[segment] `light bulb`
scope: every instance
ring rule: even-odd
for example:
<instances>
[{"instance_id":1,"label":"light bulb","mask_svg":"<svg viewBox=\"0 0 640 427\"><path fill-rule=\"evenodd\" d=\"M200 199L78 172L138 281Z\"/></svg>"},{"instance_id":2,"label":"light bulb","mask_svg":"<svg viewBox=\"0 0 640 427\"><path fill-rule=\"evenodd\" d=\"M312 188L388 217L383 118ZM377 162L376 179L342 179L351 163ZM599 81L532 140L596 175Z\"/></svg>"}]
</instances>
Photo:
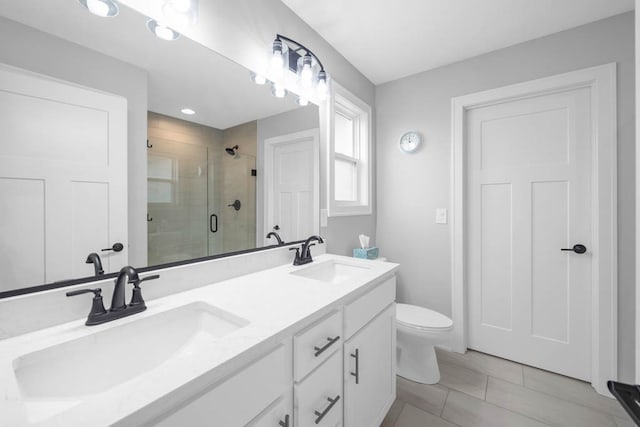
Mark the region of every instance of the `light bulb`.
<instances>
[{"instance_id":1,"label":"light bulb","mask_svg":"<svg viewBox=\"0 0 640 427\"><path fill-rule=\"evenodd\" d=\"M85 7L93 14L102 17L112 17L117 15L119 11L118 7L115 0L79 0L80 3Z\"/></svg>"},{"instance_id":2,"label":"light bulb","mask_svg":"<svg viewBox=\"0 0 640 427\"><path fill-rule=\"evenodd\" d=\"M326 100L328 96L328 92L327 79L326 72L322 70L322 71L319 72L318 77L318 81L316 89L318 99L322 101Z\"/></svg>"},{"instance_id":3,"label":"light bulb","mask_svg":"<svg viewBox=\"0 0 640 427\"><path fill-rule=\"evenodd\" d=\"M305 89L311 88L313 84L312 59L311 55L308 53L301 59L301 63L299 63L299 74L300 86Z\"/></svg>"},{"instance_id":4,"label":"light bulb","mask_svg":"<svg viewBox=\"0 0 640 427\"><path fill-rule=\"evenodd\" d=\"M195 113L195 111L189 108L184 108L180 111L184 114L189 115L194 115Z\"/></svg>"},{"instance_id":5,"label":"light bulb","mask_svg":"<svg viewBox=\"0 0 640 427\"><path fill-rule=\"evenodd\" d=\"M282 53L283 52L274 52L271 58L271 68L275 70L280 69L284 66L284 59Z\"/></svg>"},{"instance_id":6,"label":"light bulb","mask_svg":"<svg viewBox=\"0 0 640 427\"><path fill-rule=\"evenodd\" d=\"M269 70L270 68L270 74L274 77L272 78L278 79L282 77L284 73L284 66L283 45L281 39L275 39L272 46L272 57L271 55Z\"/></svg>"},{"instance_id":7,"label":"light bulb","mask_svg":"<svg viewBox=\"0 0 640 427\"><path fill-rule=\"evenodd\" d=\"M298 96L296 100L296 103L301 106L306 106L310 103L309 102L306 98L299 96Z\"/></svg>"}]
</instances>

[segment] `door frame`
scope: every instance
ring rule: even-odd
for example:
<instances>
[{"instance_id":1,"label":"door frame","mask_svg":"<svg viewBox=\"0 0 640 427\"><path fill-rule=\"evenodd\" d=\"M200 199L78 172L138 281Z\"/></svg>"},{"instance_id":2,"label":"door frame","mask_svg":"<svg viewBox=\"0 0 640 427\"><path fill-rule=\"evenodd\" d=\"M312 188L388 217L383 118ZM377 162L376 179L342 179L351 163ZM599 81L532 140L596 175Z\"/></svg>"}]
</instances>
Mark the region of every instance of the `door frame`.
<instances>
[{"instance_id":1,"label":"door frame","mask_svg":"<svg viewBox=\"0 0 640 427\"><path fill-rule=\"evenodd\" d=\"M490 90L452 98L452 118L451 233L452 315L454 326L451 344L454 351L464 353L467 348L467 297L466 293L467 245L465 209L466 187L466 137L465 130L466 112L472 109L530 97L555 93L573 89L586 88L590 90L592 103L591 114L593 134L592 143L593 156L592 160L593 180L591 197L592 219L592 243L593 247L591 307L592 318L591 333L592 358L591 369L591 383L598 393L607 395L606 380L617 380L617 165L616 63L598 66Z\"/></svg>"},{"instance_id":2,"label":"door frame","mask_svg":"<svg viewBox=\"0 0 640 427\"><path fill-rule=\"evenodd\" d=\"M319 234L320 222L320 175L319 177L320 163L319 140L320 136L318 127L307 130L283 135L275 137L268 138L264 140L264 176L263 185L264 203L263 226L264 234L271 230L269 222L273 214L273 176L274 170L273 157L277 146L290 144L300 140L306 140L311 139L313 143L314 161L314 190L315 194L314 201L314 216L313 220L314 226L314 234ZM268 244L266 237L262 235L262 243L266 245Z\"/></svg>"}]
</instances>

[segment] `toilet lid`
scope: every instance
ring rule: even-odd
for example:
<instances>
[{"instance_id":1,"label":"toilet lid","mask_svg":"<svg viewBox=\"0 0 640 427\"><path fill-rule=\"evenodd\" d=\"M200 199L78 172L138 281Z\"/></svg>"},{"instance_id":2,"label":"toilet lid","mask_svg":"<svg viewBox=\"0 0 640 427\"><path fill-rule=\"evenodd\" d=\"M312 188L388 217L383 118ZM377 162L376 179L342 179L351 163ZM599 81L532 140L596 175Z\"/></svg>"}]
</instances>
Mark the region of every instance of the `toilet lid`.
<instances>
[{"instance_id":1,"label":"toilet lid","mask_svg":"<svg viewBox=\"0 0 640 427\"><path fill-rule=\"evenodd\" d=\"M408 304L396 303L396 318L398 322L407 325L427 329L447 329L453 327L453 321L446 316L438 312L426 308Z\"/></svg>"}]
</instances>

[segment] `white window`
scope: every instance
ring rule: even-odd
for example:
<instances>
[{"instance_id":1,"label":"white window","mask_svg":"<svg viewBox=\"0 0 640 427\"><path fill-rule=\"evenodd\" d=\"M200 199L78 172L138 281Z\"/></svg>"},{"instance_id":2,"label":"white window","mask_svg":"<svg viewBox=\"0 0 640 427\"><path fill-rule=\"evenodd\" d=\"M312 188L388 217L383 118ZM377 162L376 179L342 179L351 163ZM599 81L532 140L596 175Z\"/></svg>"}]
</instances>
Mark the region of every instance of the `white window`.
<instances>
[{"instance_id":1,"label":"white window","mask_svg":"<svg viewBox=\"0 0 640 427\"><path fill-rule=\"evenodd\" d=\"M328 152L328 212L330 216L364 215L372 213L371 200L371 107L367 104L334 82L328 110L329 147Z\"/></svg>"}]
</instances>

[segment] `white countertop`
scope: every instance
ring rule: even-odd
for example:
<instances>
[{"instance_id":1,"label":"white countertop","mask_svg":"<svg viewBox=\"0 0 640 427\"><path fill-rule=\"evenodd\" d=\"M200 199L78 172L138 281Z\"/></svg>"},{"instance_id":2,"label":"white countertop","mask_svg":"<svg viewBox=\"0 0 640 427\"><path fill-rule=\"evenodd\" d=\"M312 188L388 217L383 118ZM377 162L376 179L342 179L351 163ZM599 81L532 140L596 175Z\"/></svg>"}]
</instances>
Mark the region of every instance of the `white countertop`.
<instances>
[{"instance_id":1,"label":"white countertop","mask_svg":"<svg viewBox=\"0 0 640 427\"><path fill-rule=\"evenodd\" d=\"M368 286L381 277L389 276L398 268L397 264L364 260L328 254L317 256L312 264L296 267L289 264L213 284L148 302L145 312L97 326L87 327L82 319L15 337L0 342L0 425L4 427L13 426L58 426L62 427L111 425L149 418L157 414L159 402L165 406L173 394L178 400L198 391L203 380L210 384L233 372L261 353L268 350L306 323L366 290ZM157 367L103 392L73 399L49 401L30 401L23 398L13 370L14 361L20 357L46 348L164 312L194 302L203 302L248 320L248 325L210 343L210 350L181 355L162 364ZM336 284L319 281L288 273L321 264L332 260L368 268L348 281ZM114 366L95 366L96 370L114 370ZM136 355L131 353L131 363L136 364ZM91 307L88 297L87 310Z\"/></svg>"}]
</instances>

